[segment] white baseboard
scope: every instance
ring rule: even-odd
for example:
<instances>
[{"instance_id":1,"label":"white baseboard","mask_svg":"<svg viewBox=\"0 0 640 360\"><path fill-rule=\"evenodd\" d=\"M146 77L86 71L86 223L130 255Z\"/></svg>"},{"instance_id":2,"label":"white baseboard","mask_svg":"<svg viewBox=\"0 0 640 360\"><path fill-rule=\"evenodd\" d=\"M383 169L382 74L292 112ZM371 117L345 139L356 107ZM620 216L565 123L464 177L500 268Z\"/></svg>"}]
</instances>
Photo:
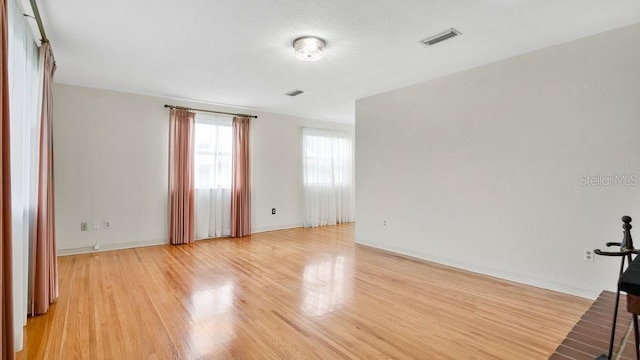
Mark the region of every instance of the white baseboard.
<instances>
[{"instance_id":1,"label":"white baseboard","mask_svg":"<svg viewBox=\"0 0 640 360\"><path fill-rule=\"evenodd\" d=\"M527 285L568 294L589 299L594 300L598 297L599 293L591 290L577 288L560 283L539 280L526 277L516 274L488 268L480 267L466 263L453 261L428 254L414 251L402 248L374 242L365 242L360 240L356 240L357 244L418 259L465 270L506 280Z\"/></svg>"},{"instance_id":2,"label":"white baseboard","mask_svg":"<svg viewBox=\"0 0 640 360\"><path fill-rule=\"evenodd\" d=\"M252 233L259 233L273 231L290 229L303 227L303 224L291 224L287 225L279 225L275 226L265 227L256 228L252 229Z\"/></svg>"},{"instance_id":3,"label":"white baseboard","mask_svg":"<svg viewBox=\"0 0 640 360\"><path fill-rule=\"evenodd\" d=\"M57 249L57 256L64 256L81 254L94 253L106 251L128 249L142 247L161 245L167 244L169 243L165 241L151 240L153 241L137 242L131 242L112 244L100 244L100 250L94 250L93 246L88 246L75 248L61 249ZM269 227L261 227L256 229L252 229L252 233L258 233L304 227L302 224L291 224L289 225L281 225ZM198 239L197 241L204 240L217 239L217 238ZM227 238L228 236L217 237L220 238Z\"/></svg>"},{"instance_id":4,"label":"white baseboard","mask_svg":"<svg viewBox=\"0 0 640 360\"><path fill-rule=\"evenodd\" d=\"M162 245L169 244L165 241L151 240L153 241L134 242L130 242L113 244L100 244L100 250L94 250L93 246L79 247L78 248L60 249L57 250L57 256L64 256L81 254L94 253L115 250L131 249L132 248L144 247Z\"/></svg>"}]
</instances>

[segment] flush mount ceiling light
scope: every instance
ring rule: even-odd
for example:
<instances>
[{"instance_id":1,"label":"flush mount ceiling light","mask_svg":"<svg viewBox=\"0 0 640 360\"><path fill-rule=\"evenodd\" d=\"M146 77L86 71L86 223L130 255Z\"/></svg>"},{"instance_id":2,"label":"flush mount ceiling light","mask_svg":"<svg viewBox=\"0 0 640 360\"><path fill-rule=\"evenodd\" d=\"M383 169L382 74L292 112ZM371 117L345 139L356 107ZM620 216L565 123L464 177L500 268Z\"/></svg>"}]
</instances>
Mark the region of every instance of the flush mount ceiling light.
<instances>
[{"instance_id":1,"label":"flush mount ceiling light","mask_svg":"<svg viewBox=\"0 0 640 360\"><path fill-rule=\"evenodd\" d=\"M310 36L305 36L296 39L293 41L293 45L295 52L296 57L301 60L306 61L315 61L321 59L323 55L323 51L326 44L325 40L318 37Z\"/></svg>"}]
</instances>

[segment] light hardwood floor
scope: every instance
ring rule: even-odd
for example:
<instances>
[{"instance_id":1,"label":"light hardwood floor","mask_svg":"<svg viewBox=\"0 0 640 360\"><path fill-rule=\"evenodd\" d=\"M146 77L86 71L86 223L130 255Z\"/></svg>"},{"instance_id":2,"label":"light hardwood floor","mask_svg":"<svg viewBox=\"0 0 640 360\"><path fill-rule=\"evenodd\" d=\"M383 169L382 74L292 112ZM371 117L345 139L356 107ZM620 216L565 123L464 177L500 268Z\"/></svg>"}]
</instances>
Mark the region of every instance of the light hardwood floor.
<instances>
[{"instance_id":1,"label":"light hardwood floor","mask_svg":"<svg viewBox=\"0 0 640 360\"><path fill-rule=\"evenodd\" d=\"M241 239L207 240L184 246L162 246L59 257L60 297L48 314L28 320L25 349L17 355L18 359L323 359L395 358L400 359L547 359L590 304L588 300L505 281L456 269L394 255L354 244L354 225L343 225L309 229L295 229L257 234Z\"/></svg>"}]
</instances>

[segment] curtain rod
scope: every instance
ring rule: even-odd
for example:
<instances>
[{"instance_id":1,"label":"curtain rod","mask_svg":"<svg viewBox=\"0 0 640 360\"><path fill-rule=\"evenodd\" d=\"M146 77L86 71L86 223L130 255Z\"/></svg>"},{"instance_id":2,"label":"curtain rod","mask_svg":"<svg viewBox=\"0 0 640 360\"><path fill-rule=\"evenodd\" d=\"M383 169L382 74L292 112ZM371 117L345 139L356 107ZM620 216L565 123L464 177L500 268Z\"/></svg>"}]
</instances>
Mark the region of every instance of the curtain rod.
<instances>
[{"instance_id":1,"label":"curtain rod","mask_svg":"<svg viewBox=\"0 0 640 360\"><path fill-rule=\"evenodd\" d=\"M164 107L174 109L191 111L198 112L212 113L225 115L242 117L257 118L259 116L236 113L233 113L217 111L210 110L198 109L187 107L165 104Z\"/></svg>"},{"instance_id":2,"label":"curtain rod","mask_svg":"<svg viewBox=\"0 0 640 360\"><path fill-rule=\"evenodd\" d=\"M30 2L34 15L36 21L38 26L41 37L41 43L48 43L49 41L46 35L45 31L39 11L36 1L37 0L30 0Z\"/></svg>"}]
</instances>

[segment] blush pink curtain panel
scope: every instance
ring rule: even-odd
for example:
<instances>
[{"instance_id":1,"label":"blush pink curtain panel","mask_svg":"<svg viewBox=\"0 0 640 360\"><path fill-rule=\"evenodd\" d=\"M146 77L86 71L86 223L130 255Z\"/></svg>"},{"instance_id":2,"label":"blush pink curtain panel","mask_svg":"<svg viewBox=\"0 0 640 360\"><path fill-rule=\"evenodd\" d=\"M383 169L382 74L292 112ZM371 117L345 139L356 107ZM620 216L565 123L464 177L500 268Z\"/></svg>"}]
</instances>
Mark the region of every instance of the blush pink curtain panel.
<instances>
[{"instance_id":1,"label":"blush pink curtain panel","mask_svg":"<svg viewBox=\"0 0 640 360\"><path fill-rule=\"evenodd\" d=\"M250 178L250 161L249 146L250 118L242 117L233 117L233 138L232 161L231 207L231 237L242 237L251 234L251 223L250 219L251 209Z\"/></svg>"},{"instance_id":2,"label":"blush pink curtain panel","mask_svg":"<svg viewBox=\"0 0 640 360\"><path fill-rule=\"evenodd\" d=\"M195 201L194 196L195 192L194 179L194 161L195 113L184 110L171 109L170 116L170 142L169 185L169 238L171 244L186 244L194 242L194 205Z\"/></svg>"},{"instance_id":3,"label":"blush pink curtain panel","mask_svg":"<svg viewBox=\"0 0 640 360\"><path fill-rule=\"evenodd\" d=\"M1 132L0 141L0 175L2 179L2 187L0 193L0 278L1 285L0 294L0 339L1 343L0 354L1 359L14 359L13 295L12 272L11 203L9 135L9 99L8 68L8 35L7 12L8 8L6 0L0 0L0 26L1 40L0 71L0 103L1 109L0 128Z\"/></svg>"},{"instance_id":4,"label":"blush pink curtain panel","mask_svg":"<svg viewBox=\"0 0 640 360\"><path fill-rule=\"evenodd\" d=\"M34 258L33 265L34 273L32 314L43 314L47 312L50 304L58 298L58 281L55 232L53 158L53 129L52 125L53 113L53 77L56 67L55 61L49 43L44 43L40 48L40 62L42 69L42 97L40 125L40 136L38 174L38 186L34 238Z\"/></svg>"}]
</instances>

